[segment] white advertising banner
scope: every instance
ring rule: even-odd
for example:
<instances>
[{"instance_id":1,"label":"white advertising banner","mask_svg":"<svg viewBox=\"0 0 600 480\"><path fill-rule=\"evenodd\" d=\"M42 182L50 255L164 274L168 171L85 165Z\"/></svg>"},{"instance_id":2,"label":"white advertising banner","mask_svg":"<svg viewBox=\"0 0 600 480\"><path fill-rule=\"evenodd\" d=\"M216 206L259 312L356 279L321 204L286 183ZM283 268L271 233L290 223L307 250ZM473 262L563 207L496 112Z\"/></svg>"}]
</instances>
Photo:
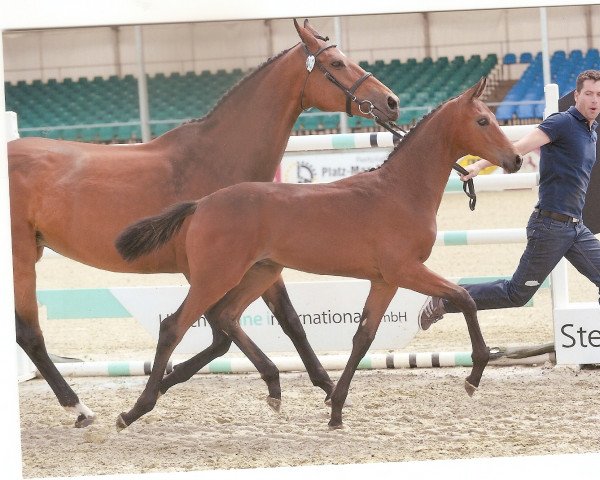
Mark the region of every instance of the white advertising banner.
<instances>
[{"instance_id":1,"label":"white advertising banner","mask_svg":"<svg viewBox=\"0 0 600 480\"><path fill-rule=\"evenodd\" d=\"M556 358L557 364L600 364L600 306L597 302L569 303L562 307L554 308L554 329Z\"/></svg>"},{"instance_id":2,"label":"white advertising banner","mask_svg":"<svg viewBox=\"0 0 600 480\"><path fill-rule=\"evenodd\" d=\"M370 285L366 280L335 281L287 283L288 293L303 325L310 343L316 352L350 351ZM167 316L177 310L187 294L188 287L172 286L157 287L134 287L110 288L111 292L154 338L158 339L160 322ZM418 330L417 316L426 296L400 288L382 320L371 349L397 349L405 347L414 337ZM247 308L240 320L242 326L255 343L265 352L295 352L293 344L283 332L262 299L258 299ZM175 353L198 353L211 343L213 331L202 316L190 328Z\"/></svg>"},{"instance_id":3,"label":"white advertising banner","mask_svg":"<svg viewBox=\"0 0 600 480\"><path fill-rule=\"evenodd\" d=\"M392 148L374 148L341 152L299 153L286 153L281 164L281 182L288 183L325 183L341 179L381 165L387 158Z\"/></svg>"}]
</instances>

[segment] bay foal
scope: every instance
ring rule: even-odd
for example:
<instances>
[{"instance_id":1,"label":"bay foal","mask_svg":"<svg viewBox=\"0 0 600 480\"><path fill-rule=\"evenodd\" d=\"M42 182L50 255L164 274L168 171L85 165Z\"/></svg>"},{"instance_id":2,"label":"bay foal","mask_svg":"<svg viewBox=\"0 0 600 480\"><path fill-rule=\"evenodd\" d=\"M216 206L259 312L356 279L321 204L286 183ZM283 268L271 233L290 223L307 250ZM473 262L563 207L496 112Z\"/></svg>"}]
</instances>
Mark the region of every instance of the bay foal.
<instances>
[{"instance_id":1,"label":"bay foal","mask_svg":"<svg viewBox=\"0 0 600 480\"><path fill-rule=\"evenodd\" d=\"M169 357L189 327L207 310L227 304L226 312L211 323L213 330L224 332L228 347L232 340L252 362L265 380L272 403L282 398L277 368L240 328L239 318L244 309L278 278L284 266L308 272L369 279L371 286L353 342L350 358L332 394L331 428L342 426L342 410L354 372L372 342L384 313L399 287L448 299L464 313L472 345L473 368L464 385L470 396L478 386L490 355L478 325L475 304L466 291L431 271L424 265L436 238L436 215L453 162L467 154L479 155L510 172L520 169L521 157L499 127L495 117L479 98L487 82L483 79L458 97L448 101L426 117L398 145L381 168L327 184L307 185L246 183L226 188L200 200L176 205L162 215L145 219L131 226L118 237L117 249L125 259L136 263L165 249L186 262L186 274L191 281L188 295L176 313L162 321L153 368L145 389L132 409L117 418L117 428L124 428L153 408L160 394L165 391L162 381Z\"/></svg>"}]
</instances>

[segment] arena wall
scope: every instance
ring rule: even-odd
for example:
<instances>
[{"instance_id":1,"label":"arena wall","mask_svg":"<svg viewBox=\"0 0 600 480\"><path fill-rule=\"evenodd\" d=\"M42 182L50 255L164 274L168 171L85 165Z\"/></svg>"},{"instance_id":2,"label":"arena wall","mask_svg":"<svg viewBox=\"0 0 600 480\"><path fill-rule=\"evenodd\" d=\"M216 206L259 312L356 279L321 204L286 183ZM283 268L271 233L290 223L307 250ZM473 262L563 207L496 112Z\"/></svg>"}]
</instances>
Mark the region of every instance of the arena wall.
<instances>
[{"instance_id":1,"label":"arena wall","mask_svg":"<svg viewBox=\"0 0 600 480\"><path fill-rule=\"evenodd\" d=\"M517 54L527 51L534 53L540 51L539 8L519 8L495 10L419 13L341 17L341 39L335 39L334 17L310 20L319 31L332 37L354 59L367 61L416 58L496 53L501 58L508 50ZM269 21L236 21L143 26L147 73L152 74L163 73L241 68L250 69L298 40L288 18ZM134 27L124 26L116 28L106 27L12 32L5 34L5 80L10 82L85 77L136 74ZM594 25L600 24L600 6L548 7L549 50L585 49L600 45L600 32L594 30ZM588 12L592 21L585 22Z\"/></svg>"}]
</instances>

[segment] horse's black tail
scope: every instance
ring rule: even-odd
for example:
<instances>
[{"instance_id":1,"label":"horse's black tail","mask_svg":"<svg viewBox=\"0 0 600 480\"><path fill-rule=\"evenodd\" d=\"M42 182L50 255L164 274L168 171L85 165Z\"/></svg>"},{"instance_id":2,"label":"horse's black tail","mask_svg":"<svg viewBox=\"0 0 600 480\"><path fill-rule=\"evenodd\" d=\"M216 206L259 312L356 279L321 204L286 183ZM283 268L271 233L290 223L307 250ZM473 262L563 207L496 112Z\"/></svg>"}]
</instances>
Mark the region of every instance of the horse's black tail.
<instances>
[{"instance_id":1,"label":"horse's black tail","mask_svg":"<svg viewBox=\"0 0 600 480\"><path fill-rule=\"evenodd\" d=\"M195 212L198 202L194 201L192 202L186 202L174 205L158 215L145 218L127 227L118 237L115 243L116 248L122 257L128 261L132 261L157 249L165 244L174 234L178 232L186 218Z\"/></svg>"}]
</instances>

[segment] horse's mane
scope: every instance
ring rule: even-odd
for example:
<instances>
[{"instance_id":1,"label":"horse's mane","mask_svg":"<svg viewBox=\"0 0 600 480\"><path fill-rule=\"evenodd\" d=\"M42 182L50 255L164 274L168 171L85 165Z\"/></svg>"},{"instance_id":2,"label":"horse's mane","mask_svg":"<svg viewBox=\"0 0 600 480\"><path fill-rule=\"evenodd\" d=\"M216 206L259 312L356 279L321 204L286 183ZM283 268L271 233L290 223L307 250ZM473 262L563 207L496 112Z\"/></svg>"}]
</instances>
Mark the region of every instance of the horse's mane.
<instances>
[{"instance_id":1,"label":"horse's mane","mask_svg":"<svg viewBox=\"0 0 600 480\"><path fill-rule=\"evenodd\" d=\"M439 105L434 109L421 118L417 124L411 129L408 132L396 145L382 164L376 167L371 168L367 171L372 171L380 169L397 151L406 146L407 142L416 135L416 132L422 129L423 125L429 121L441 108L449 102L457 98L459 96L455 96L448 99Z\"/></svg>"},{"instance_id":2,"label":"horse's mane","mask_svg":"<svg viewBox=\"0 0 600 480\"><path fill-rule=\"evenodd\" d=\"M284 55L296 46L297 44L269 58L241 79L224 94L207 114L202 117L189 120L182 123L182 125L203 121L212 115L216 109L230 97L232 93L244 84L254 78L258 73Z\"/></svg>"}]
</instances>

